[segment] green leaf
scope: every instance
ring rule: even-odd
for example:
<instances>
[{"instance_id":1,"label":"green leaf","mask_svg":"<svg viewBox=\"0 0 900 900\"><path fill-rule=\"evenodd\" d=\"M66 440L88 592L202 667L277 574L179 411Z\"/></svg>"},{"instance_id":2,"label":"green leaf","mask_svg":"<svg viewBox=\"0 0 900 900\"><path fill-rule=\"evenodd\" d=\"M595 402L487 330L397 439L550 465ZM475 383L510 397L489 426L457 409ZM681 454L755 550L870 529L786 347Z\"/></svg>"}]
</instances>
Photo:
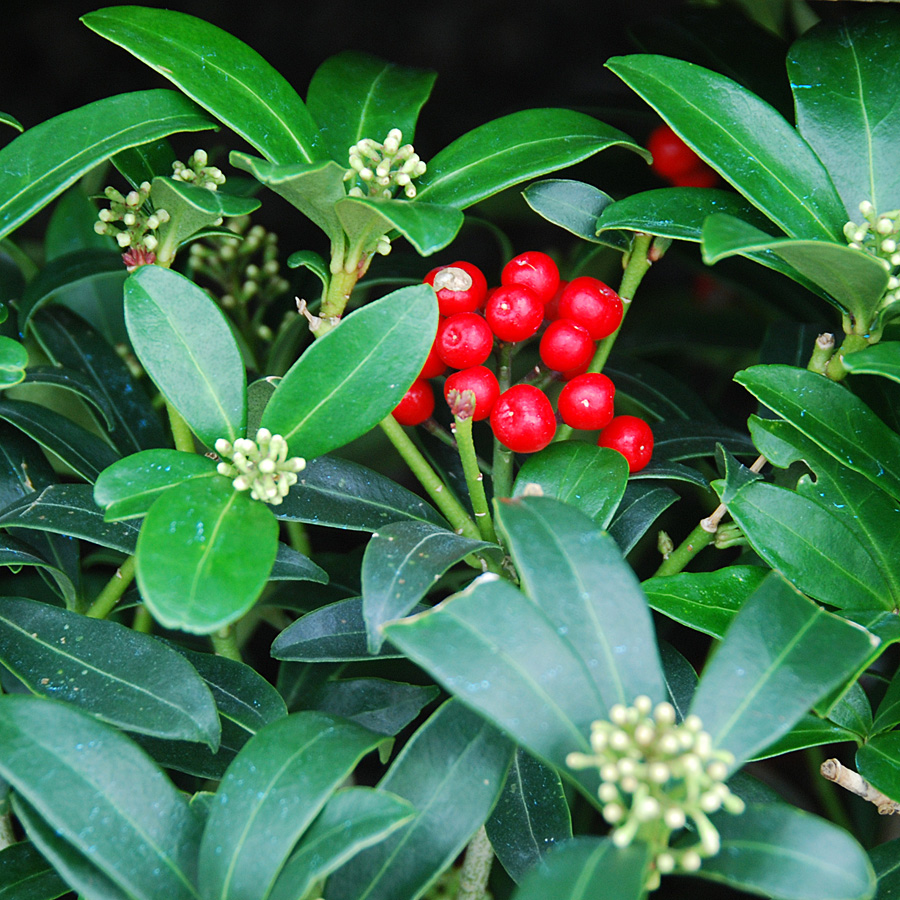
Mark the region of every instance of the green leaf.
<instances>
[{"instance_id":1,"label":"green leaf","mask_svg":"<svg viewBox=\"0 0 900 900\"><path fill-rule=\"evenodd\" d=\"M64 704L21 695L0 697L0 773L45 823L131 897L141 900L157 900L162 896L177 900L193 900L198 896L192 882L200 829L184 798L143 753L117 731Z\"/></svg>"},{"instance_id":2,"label":"green leaf","mask_svg":"<svg viewBox=\"0 0 900 900\"><path fill-rule=\"evenodd\" d=\"M5 237L94 167L117 152L176 132L205 130L214 124L195 104L178 92L157 89L112 96L62 114L27 130L0 150L0 225L0 238Z\"/></svg>"},{"instance_id":3,"label":"green leaf","mask_svg":"<svg viewBox=\"0 0 900 900\"><path fill-rule=\"evenodd\" d=\"M153 178L159 175L168 175L172 173L176 155L171 143L167 139L164 138L124 150L112 157L110 161L134 189L138 189L141 184L146 181L152 182Z\"/></svg>"},{"instance_id":4,"label":"green leaf","mask_svg":"<svg viewBox=\"0 0 900 900\"><path fill-rule=\"evenodd\" d=\"M139 452L119 460L101 473L94 486L94 500L104 511L104 520L117 521L140 517L146 515L154 501L170 487L193 478L216 476L215 464L205 456L169 449L158 449Z\"/></svg>"},{"instance_id":5,"label":"green leaf","mask_svg":"<svg viewBox=\"0 0 900 900\"><path fill-rule=\"evenodd\" d=\"M611 146L624 146L649 159L647 152L624 133L582 113L569 110L548 108L522 110L491 121L472 130L458 138L427 162L428 170L418 181L417 201L442 204L464 209L506 188L577 163Z\"/></svg>"},{"instance_id":6,"label":"green leaf","mask_svg":"<svg viewBox=\"0 0 900 900\"><path fill-rule=\"evenodd\" d=\"M430 505L415 494L385 476L356 463L336 457L321 456L313 460L308 460L307 465L281 505L273 508L277 519L325 525L338 528L374 532L393 522L408 521L428 523L441 527L447 527L447 523Z\"/></svg>"},{"instance_id":7,"label":"green leaf","mask_svg":"<svg viewBox=\"0 0 900 900\"><path fill-rule=\"evenodd\" d=\"M286 262L289 268L294 268L303 267L307 269L317 276L322 284L323 292L327 290L329 284L330 276L328 264L321 255L313 251L297 251L289 255Z\"/></svg>"},{"instance_id":8,"label":"green leaf","mask_svg":"<svg viewBox=\"0 0 900 900\"><path fill-rule=\"evenodd\" d=\"M218 744L220 726L212 696L194 669L178 654L155 639L118 624L96 619L23 598L0 596L0 661L33 693L68 702L106 722L131 731L177 740L205 741L214 751Z\"/></svg>"},{"instance_id":9,"label":"green leaf","mask_svg":"<svg viewBox=\"0 0 900 900\"><path fill-rule=\"evenodd\" d=\"M600 241L597 237L597 221L603 211L613 203L613 198L599 189L585 183L566 179L545 179L532 184L524 190L522 195L529 206L542 217L575 235L593 243L605 243L606 239ZM621 235L618 243L627 246L625 237Z\"/></svg>"},{"instance_id":10,"label":"green leaf","mask_svg":"<svg viewBox=\"0 0 900 900\"><path fill-rule=\"evenodd\" d=\"M436 333L438 313L436 297L430 285L418 285L398 290L353 312L305 351L280 382L263 415L262 424L275 434L282 434L289 443L290 453L311 459L345 444L368 431L393 410L421 370Z\"/></svg>"},{"instance_id":11,"label":"green leaf","mask_svg":"<svg viewBox=\"0 0 900 900\"><path fill-rule=\"evenodd\" d=\"M227 769L213 800L200 847L198 879L206 900L234 900L238 898L267 896L294 845L338 786L349 776L362 757L376 747L384 738L340 718L319 712L304 711L273 722L253 736Z\"/></svg>"},{"instance_id":12,"label":"green leaf","mask_svg":"<svg viewBox=\"0 0 900 900\"><path fill-rule=\"evenodd\" d=\"M637 695L646 695L658 703L666 696L653 627L647 603L634 574L610 536L579 511L551 498L532 497L498 502L496 520L504 534L521 579L522 590L541 611L578 656L599 698L595 719L616 703L630 704Z\"/></svg>"},{"instance_id":13,"label":"green leaf","mask_svg":"<svg viewBox=\"0 0 900 900\"><path fill-rule=\"evenodd\" d=\"M25 370L28 364L28 353L24 346L14 339L0 335L0 390L17 384L24 380L26 376Z\"/></svg>"},{"instance_id":14,"label":"green leaf","mask_svg":"<svg viewBox=\"0 0 900 900\"><path fill-rule=\"evenodd\" d=\"M136 573L138 585L147 607L158 621L166 627L206 634L217 630L241 617L254 604L267 581L276 555L278 526L268 507L235 490L225 478L193 479L168 491L158 498L145 518L136 549Z\"/></svg>"},{"instance_id":15,"label":"green leaf","mask_svg":"<svg viewBox=\"0 0 900 900\"><path fill-rule=\"evenodd\" d=\"M404 144L413 142L416 122L421 109L430 95L436 76L435 72L389 63L365 52L345 51L329 58L318 67L309 84L307 98L309 112L319 125L322 139L332 158L343 164L348 164L348 149L365 137L382 143L391 129L398 128L402 132Z\"/></svg>"},{"instance_id":16,"label":"green leaf","mask_svg":"<svg viewBox=\"0 0 900 900\"><path fill-rule=\"evenodd\" d=\"M34 844L28 841L22 841L7 846L0 851L0 900L55 900L68 892L69 888L60 878L37 849Z\"/></svg>"},{"instance_id":17,"label":"green leaf","mask_svg":"<svg viewBox=\"0 0 900 900\"><path fill-rule=\"evenodd\" d=\"M761 752L755 754L752 761L759 761L799 750L843 742L856 742L860 739L858 734L831 722L812 715L805 715L790 731Z\"/></svg>"},{"instance_id":18,"label":"green leaf","mask_svg":"<svg viewBox=\"0 0 900 900\"><path fill-rule=\"evenodd\" d=\"M768 570L759 566L746 566L734 565L712 572L686 573L648 578L641 585L651 607L678 622L720 640L736 614L751 594L760 586Z\"/></svg>"},{"instance_id":19,"label":"green leaf","mask_svg":"<svg viewBox=\"0 0 900 900\"><path fill-rule=\"evenodd\" d=\"M631 481L627 487L621 503L609 528L609 532L616 542L623 555L627 555L663 512L680 498L671 488Z\"/></svg>"},{"instance_id":20,"label":"green leaf","mask_svg":"<svg viewBox=\"0 0 900 900\"><path fill-rule=\"evenodd\" d=\"M500 792L513 750L509 740L477 715L451 700L438 709L407 743L377 786L410 802L418 813L407 826L356 856L328 880L328 900L352 900L364 896L369 900L412 900L422 894L453 861L488 816Z\"/></svg>"},{"instance_id":21,"label":"green leaf","mask_svg":"<svg viewBox=\"0 0 900 900\"><path fill-rule=\"evenodd\" d=\"M88 409L100 429L108 432L114 427L112 407L104 393L100 391L94 381L80 372L60 366L50 365L31 366L25 374L24 383L32 385L41 385L65 391L88 405ZM39 391L39 395L47 396L47 392ZM48 396L52 397L57 392L51 391Z\"/></svg>"},{"instance_id":22,"label":"green leaf","mask_svg":"<svg viewBox=\"0 0 900 900\"><path fill-rule=\"evenodd\" d=\"M878 897L882 900L894 900L900 887L900 855L898 851L900 847L900 839L896 839L880 844L869 851L869 855L878 879Z\"/></svg>"},{"instance_id":23,"label":"green leaf","mask_svg":"<svg viewBox=\"0 0 900 900\"><path fill-rule=\"evenodd\" d=\"M518 472L514 486L513 497L522 496L532 484L538 484L544 496L552 497L580 510L592 519L599 528L607 528L622 499L628 479L628 463L621 453L581 441L562 441L550 445L539 453L529 456Z\"/></svg>"},{"instance_id":24,"label":"green leaf","mask_svg":"<svg viewBox=\"0 0 900 900\"><path fill-rule=\"evenodd\" d=\"M885 731L900 723L900 675L895 673L888 686L887 690L877 708L877 713L871 727L873 732Z\"/></svg>"},{"instance_id":25,"label":"green leaf","mask_svg":"<svg viewBox=\"0 0 900 900\"><path fill-rule=\"evenodd\" d=\"M196 17L171 10L121 6L102 9L80 18L87 27L131 53L165 77L273 162L287 163L312 160L321 155L316 124L300 97L285 79L255 51L228 33Z\"/></svg>"},{"instance_id":26,"label":"green leaf","mask_svg":"<svg viewBox=\"0 0 900 900\"><path fill-rule=\"evenodd\" d=\"M721 837L721 851L704 861L697 876L757 894L791 900L868 900L874 895L876 884L873 869L863 849L846 831L831 823L781 802L750 803L741 815L720 813L711 818Z\"/></svg>"},{"instance_id":27,"label":"green leaf","mask_svg":"<svg viewBox=\"0 0 900 900\"><path fill-rule=\"evenodd\" d=\"M893 731L876 735L859 747L856 754L856 764L860 775L873 786L895 801L900 803L900 732Z\"/></svg>"},{"instance_id":28,"label":"green leaf","mask_svg":"<svg viewBox=\"0 0 900 900\"><path fill-rule=\"evenodd\" d=\"M849 17L820 25L805 32L791 47L787 60L787 68L795 101L797 127L828 170L851 219L859 216L858 203L868 199L880 213L900 206L900 176L894 163L891 150L900 138L900 129L895 121L893 97L881 87L900 76L895 54L900 38L900 23L895 10L885 6L875 15Z\"/></svg>"},{"instance_id":29,"label":"green leaf","mask_svg":"<svg viewBox=\"0 0 900 900\"><path fill-rule=\"evenodd\" d=\"M847 354L842 356L842 362L849 371L855 374L871 374L881 376L900 383L900 342L894 341L887 341L870 346L857 352Z\"/></svg>"},{"instance_id":30,"label":"green leaf","mask_svg":"<svg viewBox=\"0 0 900 900\"><path fill-rule=\"evenodd\" d=\"M151 378L167 400L178 410L201 441L211 448L219 437L231 441L244 436L246 421L246 388L244 366L236 341L224 315L207 293L180 274L157 266L141 266L128 278L125 288L125 308L126 322L135 352Z\"/></svg>"},{"instance_id":31,"label":"green leaf","mask_svg":"<svg viewBox=\"0 0 900 900\"><path fill-rule=\"evenodd\" d=\"M866 736L871 732L873 723L872 707L865 691L858 681L851 684L842 694L836 703L832 705L828 713L829 720L862 737Z\"/></svg>"},{"instance_id":32,"label":"green leaf","mask_svg":"<svg viewBox=\"0 0 900 900\"><path fill-rule=\"evenodd\" d=\"M825 168L807 143L775 109L731 79L680 59L651 55L636 55L610 58L606 65L658 112L674 131L708 164L789 235L800 238L840 240L845 219L843 206Z\"/></svg>"},{"instance_id":33,"label":"green leaf","mask_svg":"<svg viewBox=\"0 0 900 900\"><path fill-rule=\"evenodd\" d=\"M702 247L704 261L710 264L733 255L755 256L769 250L803 276L799 282L807 286L811 283L838 308L852 316L859 328L868 329L873 322L888 283L889 272L873 255L845 244L813 239L774 238L734 216L715 215L703 222Z\"/></svg>"},{"instance_id":34,"label":"green leaf","mask_svg":"<svg viewBox=\"0 0 900 900\"><path fill-rule=\"evenodd\" d=\"M756 455L756 450L752 442L745 434L725 426L703 421L699 422L677 419L653 424L654 443L652 464L665 460L681 460L712 456L716 454L718 445L734 455ZM643 477L645 470L640 470L635 476Z\"/></svg>"},{"instance_id":35,"label":"green leaf","mask_svg":"<svg viewBox=\"0 0 900 900\"><path fill-rule=\"evenodd\" d=\"M270 580L277 581L310 581L325 585L328 581L328 574L305 555L280 540L277 546L276 556L270 576Z\"/></svg>"},{"instance_id":36,"label":"green leaf","mask_svg":"<svg viewBox=\"0 0 900 900\"><path fill-rule=\"evenodd\" d=\"M11 115L4 112L0 112L0 123L8 125L21 132L24 130L22 125Z\"/></svg>"},{"instance_id":37,"label":"green leaf","mask_svg":"<svg viewBox=\"0 0 900 900\"><path fill-rule=\"evenodd\" d=\"M22 566L33 566L46 571L52 579L58 594L69 609L74 608L77 603L77 590L71 576L59 566L38 555L35 548L7 534L0 534L0 565L17 569Z\"/></svg>"},{"instance_id":38,"label":"green leaf","mask_svg":"<svg viewBox=\"0 0 900 900\"><path fill-rule=\"evenodd\" d=\"M403 617L422 599L444 572L470 554L495 547L487 542L470 539L429 523L399 522L390 524L373 535L363 557L362 574L363 609L367 628L369 649L374 654L379 651L384 640L380 627L387 621Z\"/></svg>"},{"instance_id":39,"label":"green leaf","mask_svg":"<svg viewBox=\"0 0 900 900\"><path fill-rule=\"evenodd\" d=\"M500 798L485 826L493 849L504 868L514 881L520 882L529 870L537 865L554 846L573 837L571 817L563 786L558 773L519 748L514 756Z\"/></svg>"},{"instance_id":40,"label":"green leaf","mask_svg":"<svg viewBox=\"0 0 900 900\"><path fill-rule=\"evenodd\" d=\"M358 853L384 839L412 821L417 812L410 803L385 791L362 787L349 787L339 791L330 798L321 812L301 839L296 849L278 876L268 900L294 900L305 895L315 882L325 878Z\"/></svg>"},{"instance_id":41,"label":"green leaf","mask_svg":"<svg viewBox=\"0 0 900 900\"><path fill-rule=\"evenodd\" d=\"M786 366L753 366L738 373L735 378L765 405L790 422L803 434L844 465L863 475L879 488L900 500L900 437L878 419L869 407L841 385L807 370Z\"/></svg>"},{"instance_id":42,"label":"green leaf","mask_svg":"<svg viewBox=\"0 0 900 900\"><path fill-rule=\"evenodd\" d=\"M579 900L589 897L593 900L641 900L646 894L644 885L651 860L648 846L639 842L625 849L615 847L609 839L583 836L571 839L552 848L541 866L535 867L526 877L512 896L512 900Z\"/></svg>"},{"instance_id":43,"label":"green leaf","mask_svg":"<svg viewBox=\"0 0 900 900\"><path fill-rule=\"evenodd\" d=\"M699 716L715 747L731 752L735 758L732 771L786 733L823 696L843 682L861 660L866 658L879 643L871 633L828 612L796 591L781 577L772 573L740 609L720 646L705 668L689 711ZM840 646L842 652L837 656L832 648Z\"/></svg>"}]
</instances>

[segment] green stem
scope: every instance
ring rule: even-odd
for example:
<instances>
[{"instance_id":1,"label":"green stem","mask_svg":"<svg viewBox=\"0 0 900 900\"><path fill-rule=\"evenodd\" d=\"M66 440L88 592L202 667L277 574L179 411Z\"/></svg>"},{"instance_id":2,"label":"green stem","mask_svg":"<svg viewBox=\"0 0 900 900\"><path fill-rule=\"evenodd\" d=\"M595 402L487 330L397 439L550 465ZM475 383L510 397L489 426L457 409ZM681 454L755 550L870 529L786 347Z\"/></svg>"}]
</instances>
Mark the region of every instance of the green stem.
<instances>
[{"instance_id":1,"label":"green stem","mask_svg":"<svg viewBox=\"0 0 900 900\"><path fill-rule=\"evenodd\" d=\"M850 333L845 336L839 349L831 356L824 373L830 379L836 381L842 381L850 371L844 367L843 361L845 354L854 352L864 349L870 345L870 341L861 335Z\"/></svg>"},{"instance_id":2,"label":"green stem","mask_svg":"<svg viewBox=\"0 0 900 900\"><path fill-rule=\"evenodd\" d=\"M681 572L696 555L713 541L715 534L706 530L701 521L688 536L663 562L654 574L656 576L672 575Z\"/></svg>"},{"instance_id":3,"label":"green stem","mask_svg":"<svg viewBox=\"0 0 900 900\"><path fill-rule=\"evenodd\" d=\"M153 627L153 619L148 609L144 606L140 606L136 608L132 625L132 630L140 633L147 634L152 633Z\"/></svg>"},{"instance_id":4,"label":"green stem","mask_svg":"<svg viewBox=\"0 0 900 900\"><path fill-rule=\"evenodd\" d=\"M85 613L89 617L102 619L107 617L121 598L133 580L135 573L135 556L128 556Z\"/></svg>"},{"instance_id":5,"label":"green stem","mask_svg":"<svg viewBox=\"0 0 900 900\"><path fill-rule=\"evenodd\" d=\"M493 849L483 824L470 841L467 847L463 864L460 874L459 889L456 900L484 900L494 856Z\"/></svg>"},{"instance_id":6,"label":"green stem","mask_svg":"<svg viewBox=\"0 0 900 900\"><path fill-rule=\"evenodd\" d=\"M229 625L209 635L216 655L237 661L242 662L241 655L237 643L235 635L234 627Z\"/></svg>"},{"instance_id":7,"label":"green stem","mask_svg":"<svg viewBox=\"0 0 900 900\"><path fill-rule=\"evenodd\" d=\"M343 314L359 276L356 265L350 273L341 265L338 271L333 272L329 282L328 288L318 313L324 321L321 330L316 332L316 336L320 336L334 326L327 324L329 319L339 319Z\"/></svg>"},{"instance_id":8,"label":"green stem","mask_svg":"<svg viewBox=\"0 0 900 900\"><path fill-rule=\"evenodd\" d=\"M497 544L497 536L495 532L483 483L483 476L479 468L472 435L473 420L471 416L464 418L455 415L455 432L458 449L477 525L483 540Z\"/></svg>"},{"instance_id":9,"label":"green stem","mask_svg":"<svg viewBox=\"0 0 900 900\"><path fill-rule=\"evenodd\" d=\"M492 466L492 482L493 494L495 498L508 497L512 494L514 459L514 453L503 445L494 437L494 444ZM498 354L498 381L501 394L511 386L512 380L512 366L513 346L507 343L500 343Z\"/></svg>"},{"instance_id":10,"label":"green stem","mask_svg":"<svg viewBox=\"0 0 900 900\"><path fill-rule=\"evenodd\" d=\"M380 423L381 428L425 490L456 531L460 534L478 540L481 536L479 530L466 511L435 472L404 430L392 415L388 415Z\"/></svg>"},{"instance_id":11,"label":"green stem","mask_svg":"<svg viewBox=\"0 0 900 900\"><path fill-rule=\"evenodd\" d=\"M166 400L166 405L175 446L177 450L185 452L194 453L195 449L193 434L185 420L174 406Z\"/></svg>"},{"instance_id":12,"label":"green stem","mask_svg":"<svg viewBox=\"0 0 900 900\"><path fill-rule=\"evenodd\" d=\"M306 556L310 556L312 551L307 529L303 523L295 521L286 521L287 532L291 547Z\"/></svg>"},{"instance_id":13,"label":"green stem","mask_svg":"<svg viewBox=\"0 0 900 900\"><path fill-rule=\"evenodd\" d=\"M837 786L820 775L820 768L825 756L820 748L807 748L804 752L804 758L808 768L814 792L822 805L828 818L836 824L852 833L853 829L853 823L847 811L839 798L839 792Z\"/></svg>"}]
</instances>

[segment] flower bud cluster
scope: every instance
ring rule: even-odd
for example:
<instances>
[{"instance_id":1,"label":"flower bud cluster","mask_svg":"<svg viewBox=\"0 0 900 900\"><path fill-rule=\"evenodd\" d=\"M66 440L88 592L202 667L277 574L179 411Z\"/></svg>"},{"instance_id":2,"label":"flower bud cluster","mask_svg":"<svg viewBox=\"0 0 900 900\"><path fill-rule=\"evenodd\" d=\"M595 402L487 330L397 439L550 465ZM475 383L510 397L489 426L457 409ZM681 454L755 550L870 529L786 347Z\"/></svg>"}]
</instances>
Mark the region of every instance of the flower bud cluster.
<instances>
[{"instance_id":1,"label":"flower bud cluster","mask_svg":"<svg viewBox=\"0 0 900 900\"><path fill-rule=\"evenodd\" d=\"M720 849L719 834L707 816L721 809L734 814L742 812L745 804L724 785L733 757L727 751L713 750L710 735L704 731L698 716L690 715L677 725L675 709L670 703L653 704L649 697L639 696L630 708L618 703L609 710L609 720L592 723L591 754L569 753L567 763L572 769L597 768L602 782L598 790L604 818L613 827L610 836L615 846L624 847L636 839L649 843L654 860L646 886L649 891L659 886L660 876L674 871L689 872L699 869L703 858L715 855ZM688 827L699 839L693 844L669 847L671 835Z\"/></svg>"},{"instance_id":2,"label":"flower bud cluster","mask_svg":"<svg viewBox=\"0 0 900 900\"><path fill-rule=\"evenodd\" d=\"M208 165L208 153L202 149L197 149L188 160L187 164L177 160L172 164L173 172L172 176L173 180L194 184L215 192L219 186L225 183L226 177L218 167Z\"/></svg>"},{"instance_id":3,"label":"flower bud cluster","mask_svg":"<svg viewBox=\"0 0 900 900\"><path fill-rule=\"evenodd\" d=\"M222 437L215 442L215 451L222 459L217 466L218 473L226 477L232 478L235 489L239 491L249 490L253 498L274 505L280 505L292 485L298 481L297 474L305 468L307 462L301 457L287 457L288 447L287 441L280 435L272 435L268 429L259 428L255 440L240 437L233 444Z\"/></svg>"},{"instance_id":4,"label":"flower bud cluster","mask_svg":"<svg viewBox=\"0 0 900 900\"><path fill-rule=\"evenodd\" d=\"M900 300L900 210L892 210L879 215L870 201L866 200L858 205L864 220L860 226L850 220L845 225L843 231L850 247L866 251L881 260L890 273L886 293L883 299L884 304Z\"/></svg>"},{"instance_id":5,"label":"flower bud cluster","mask_svg":"<svg viewBox=\"0 0 900 900\"><path fill-rule=\"evenodd\" d=\"M345 182L356 179L367 187L367 194L358 184L349 189L348 195L358 197L366 196L392 198L397 188L401 188L408 199L416 197L416 188L412 182L426 171L426 165L415 152L411 144L401 144L403 132L395 128L390 130L383 143L366 137L349 148L349 168L344 177Z\"/></svg>"},{"instance_id":6,"label":"flower bud cluster","mask_svg":"<svg viewBox=\"0 0 900 900\"><path fill-rule=\"evenodd\" d=\"M110 202L110 207L101 209L98 214L99 221L94 224L95 232L102 235L113 235L122 250L140 250L153 255L159 243L158 229L170 220L169 213L162 208L154 210L149 202L151 187L150 182L144 181L137 190L133 190L124 196L116 188L109 186L104 191L104 195Z\"/></svg>"}]
</instances>

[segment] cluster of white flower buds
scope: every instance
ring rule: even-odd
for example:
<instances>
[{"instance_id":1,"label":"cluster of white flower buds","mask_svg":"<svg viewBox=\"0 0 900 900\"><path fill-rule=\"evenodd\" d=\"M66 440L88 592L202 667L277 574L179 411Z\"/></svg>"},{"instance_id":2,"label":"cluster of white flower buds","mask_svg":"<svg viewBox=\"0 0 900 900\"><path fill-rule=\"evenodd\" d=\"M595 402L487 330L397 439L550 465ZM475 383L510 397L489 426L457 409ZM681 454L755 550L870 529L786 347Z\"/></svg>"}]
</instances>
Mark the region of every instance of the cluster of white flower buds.
<instances>
[{"instance_id":1,"label":"cluster of white flower buds","mask_svg":"<svg viewBox=\"0 0 900 900\"><path fill-rule=\"evenodd\" d=\"M900 276L897 271L900 266L900 210L892 210L878 215L873 204L866 199L858 205L864 220L860 226L850 220L845 225L843 231L850 247L866 251L880 259L890 273L886 292L883 300L885 304L900 300Z\"/></svg>"},{"instance_id":2,"label":"cluster of white flower buds","mask_svg":"<svg viewBox=\"0 0 900 900\"><path fill-rule=\"evenodd\" d=\"M675 707L666 702L654 705L649 697L639 695L631 708L618 703L609 710L609 720L592 723L591 744L593 754L569 753L566 763L574 769L597 768L602 782L598 790L604 818L613 827L610 836L616 846L625 847L635 839L648 842L654 859L646 888L654 891L659 885L661 875L673 872L692 872L700 868L703 858L715 855L721 847L718 832L707 816L721 809L734 814L742 812L745 804L724 783L734 757L726 751L716 751L698 716L691 715L677 725ZM687 827L697 835L696 843L674 847L668 846L672 835Z\"/></svg>"},{"instance_id":3,"label":"cluster of white flower buds","mask_svg":"<svg viewBox=\"0 0 900 900\"><path fill-rule=\"evenodd\" d=\"M280 435L272 435L268 429L259 428L255 441L248 438L238 438L233 444L224 438L215 441L215 451L223 460L216 466L219 474L233 479L234 488L239 491L250 490L252 498L274 505L280 505L292 486L298 481L297 474L305 468L307 462L301 457L287 457L288 447L287 441Z\"/></svg>"},{"instance_id":4,"label":"cluster of white flower buds","mask_svg":"<svg viewBox=\"0 0 900 900\"><path fill-rule=\"evenodd\" d=\"M159 227L169 221L169 213L164 209L153 210L148 202L151 189L150 182L145 181L136 189L123 196L116 188L110 186L105 188L104 195L110 202L110 207L101 209L98 214L99 221L94 224L95 233L114 235L119 247L123 249L139 249L152 253L156 250L159 240L156 232Z\"/></svg>"},{"instance_id":5,"label":"cluster of white flower buds","mask_svg":"<svg viewBox=\"0 0 900 900\"><path fill-rule=\"evenodd\" d=\"M188 160L187 164L177 160L172 164L173 172L172 176L173 180L194 184L215 192L219 186L225 183L226 177L218 167L208 165L208 153L202 149L197 149Z\"/></svg>"},{"instance_id":6,"label":"cluster of white flower buds","mask_svg":"<svg viewBox=\"0 0 900 900\"><path fill-rule=\"evenodd\" d=\"M402 188L406 197L412 200L416 195L416 189L412 181L426 172L426 165L415 152L411 144L401 144L402 134L400 129L395 128L390 130L383 143L366 137L349 148L349 168L344 177L345 182L356 178L367 186L367 194L361 186L354 186L348 192L350 196L361 197L365 196L391 198L397 188Z\"/></svg>"}]
</instances>

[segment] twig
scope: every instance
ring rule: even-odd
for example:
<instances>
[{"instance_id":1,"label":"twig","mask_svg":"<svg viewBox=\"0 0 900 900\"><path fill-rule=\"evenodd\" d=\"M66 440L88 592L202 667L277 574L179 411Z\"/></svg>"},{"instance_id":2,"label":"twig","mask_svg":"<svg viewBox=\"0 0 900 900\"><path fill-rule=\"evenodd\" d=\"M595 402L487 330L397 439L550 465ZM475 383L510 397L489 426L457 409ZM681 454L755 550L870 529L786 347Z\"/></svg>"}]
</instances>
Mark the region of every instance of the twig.
<instances>
[{"instance_id":1,"label":"twig","mask_svg":"<svg viewBox=\"0 0 900 900\"><path fill-rule=\"evenodd\" d=\"M843 766L835 757L824 761L820 767L820 773L827 779L837 784L867 801L875 804L880 815L889 815L900 813L900 804L872 786L855 771Z\"/></svg>"}]
</instances>

